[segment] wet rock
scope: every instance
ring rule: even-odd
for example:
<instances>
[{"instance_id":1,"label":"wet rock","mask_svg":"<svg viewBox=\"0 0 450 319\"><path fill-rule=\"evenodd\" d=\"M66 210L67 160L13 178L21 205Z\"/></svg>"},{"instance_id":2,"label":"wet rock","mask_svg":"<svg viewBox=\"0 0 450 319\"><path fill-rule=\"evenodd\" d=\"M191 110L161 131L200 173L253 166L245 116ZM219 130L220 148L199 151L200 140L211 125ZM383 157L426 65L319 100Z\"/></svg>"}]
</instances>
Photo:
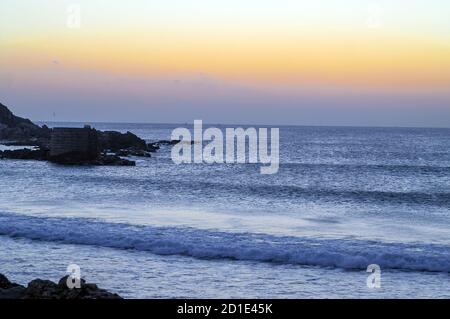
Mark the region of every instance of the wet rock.
<instances>
[{"instance_id":1,"label":"wet rock","mask_svg":"<svg viewBox=\"0 0 450 319\"><path fill-rule=\"evenodd\" d=\"M135 166L136 162L135 161L127 160L115 155L101 155L96 161L91 164L96 165L104 166L106 165L109 166Z\"/></svg>"},{"instance_id":2,"label":"wet rock","mask_svg":"<svg viewBox=\"0 0 450 319\"><path fill-rule=\"evenodd\" d=\"M72 153L68 153L58 156L54 156L49 159L53 163L62 165L83 166L89 165L96 166L135 166L135 161L127 160L115 155L108 155L102 154L95 158L94 159L85 157L84 154Z\"/></svg>"},{"instance_id":3,"label":"wet rock","mask_svg":"<svg viewBox=\"0 0 450 319\"><path fill-rule=\"evenodd\" d=\"M173 145L177 144L181 142L181 140L161 140L156 143L159 145Z\"/></svg>"},{"instance_id":4,"label":"wet rock","mask_svg":"<svg viewBox=\"0 0 450 319\"><path fill-rule=\"evenodd\" d=\"M156 142L157 143L148 143L147 146L149 152L155 152L160 149L160 145Z\"/></svg>"},{"instance_id":5,"label":"wet rock","mask_svg":"<svg viewBox=\"0 0 450 319\"><path fill-rule=\"evenodd\" d=\"M98 131L100 144L103 151L107 149L113 151L118 151L124 149L131 149L142 150L147 151L147 143L142 139L130 132L124 133L113 131Z\"/></svg>"},{"instance_id":6,"label":"wet rock","mask_svg":"<svg viewBox=\"0 0 450 319\"><path fill-rule=\"evenodd\" d=\"M58 285L51 281L47 280L35 279L29 283L26 289L22 298L27 299L52 299L58 297Z\"/></svg>"},{"instance_id":7,"label":"wet rock","mask_svg":"<svg viewBox=\"0 0 450 319\"><path fill-rule=\"evenodd\" d=\"M23 148L25 149L14 150L10 150L0 151L0 159L11 159L32 160L48 160L49 156L49 152L47 150L37 149L38 150L27 149Z\"/></svg>"},{"instance_id":8,"label":"wet rock","mask_svg":"<svg viewBox=\"0 0 450 319\"><path fill-rule=\"evenodd\" d=\"M10 282L7 277L2 274L0 274L0 289L8 289L19 286L18 284Z\"/></svg>"},{"instance_id":9,"label":"wet rock","mask_svg":"<svg viewBox=\"0 0 450 319\"><path fill-rule=\"evenodd\" d=\"M120 156L114 155L100 155L95 158L86 158L84 154L72 153L68 153L63 155L50 157L48 150L43 150L39 149L35 150L27 149L20 149L18 150L10 150L0 151L0 159L34 160L46 161L50 161L53 163L63 165L84 166L88 165L99 166L135 166L137 162L130 160L121 158Z\"/></svg>"},{"instance_id":10,"label":"wet rock","mask_svg":"<svg viewBox=\"0 0 450 319\"><path fill-rule=\"evenodd\" d=\"M21 299L24 295L26 288L22 286L17 286L7 289L0 289L0 299Z\"/></svg>"},{"instance_id":11,"label":"wet rock","mask_svg":"<svg viewBox=\"0 0 450 319\"><path fill-rule=\"evenodd\" d=\"M0 274L0 299L18 299L22 297L24 293L25 289L26 288L15 283L10 282L4 275Z\"/></svg>"},{"instance_id":12,"label":"wet rock","mask_svg":"<svg viewBox=\"0 0 450 319\"><path fill-rule=\"evenodd\" d=\"M51 136L54 136L57 128L51 129L46 126L39 127L29 120L15 116L6 106L0 103L0 140L1 144L12 146L35 146L39 149L29 149L0 151L0 159L47 160L57 164L68 165L103 165L126 166L134 166L136 162L121 157L135 156L140 157L151 157L151 152L155 152L159 149L161 145L174 145L180 142L179 140L164 140L157 142L148 144L142 139L130 132L123 133L115 131L98 131L93 129L97 138L96 151L93 156L71 149L66 152L54 152L55 146L51 142ZM108 154L108 152L115 155Z\"/></svg>"},{"instance_id":13,"label":"wet rock","mask_svg":"<svg viewBox=\"0 0 450 319\"><path fill-rule=\"evenodd\" d=\"M59 155L54 155L49 157L49 161L53 162L54 163L65 165L81 165L93 163L97 160L98 156L92 156L89 154L84 153L80 152L69 152Z\"/></svg>"},{"instance_id":14,"label":"wet rock","mask_svg":"<svg viewBox=\"0 0 450 319\"><path fill-rule=\"evenodd\" d=\"M127 156L146 157L151 157L151 155L148 151L137 149L132 148L130 149L122 149L118 151L115 152L115 155L118 156L123 156L127 157Z\"/></svg>"},{"instance_id":15,"label":"wet rock","mask_svg":"<svg viewBox=\"0 0 450 319\"><path fill-rule=\"evenodd\" d=\"M82 278L80 288L69 289L67 286L67 280L70 276L66 276L61 278L58 284L60 291L60 296L64 299L122 299L119 295L111 293L105 290L100 288L95 284L90 283L86 283Z\"/></svg>"},{"instance_id":16,"label":"wet rock","mask_svg":"<svg viewBox=\"0 0 450 319\"><path fill-rule=\"evenodd\" d=\"M0 274L0 299L122 299L119 295L112 293L100 288L95 284L87 283L82 278L80 288L76 288L70 289L67 285L68 276L61 278L58 283L47 280L37 279L30 282L27 287L25 287L12 283L4 276Z\"/></svg>"}]
</instances>

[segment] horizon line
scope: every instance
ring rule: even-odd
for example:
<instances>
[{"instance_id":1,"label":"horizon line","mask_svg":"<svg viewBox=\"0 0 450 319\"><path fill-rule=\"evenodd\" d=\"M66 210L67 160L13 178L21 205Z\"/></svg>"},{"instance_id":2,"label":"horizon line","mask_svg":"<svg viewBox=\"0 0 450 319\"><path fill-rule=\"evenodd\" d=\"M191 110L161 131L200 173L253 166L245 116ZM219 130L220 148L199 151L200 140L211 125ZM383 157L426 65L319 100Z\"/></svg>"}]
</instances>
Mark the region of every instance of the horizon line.
<instances>
[{"instance_id":1,"label":"horizon line","mask_svg":"<svg viewBox=\"0 0 450 319\"><path fill-rule=\"evenodd\" d=\"M407 125L403 126L381 125L331 125L309 124L267 124L255 123L251 124L247 123L219 123L203 122L203 125L214 126L214 125L227 126L246 126L269 127L306 127L329 128L370 128L413 129L450 129L450 127L440 126L409 126ZM90 124L130 124L153 125L194 125L194 122L171 122L173 123L165 122L133 122L125 121L127 122L107 121L71 121L63 120L59 121L51 120L37 120L33 123L72 123L89 125Z\"/></svg>"}]
</instances>

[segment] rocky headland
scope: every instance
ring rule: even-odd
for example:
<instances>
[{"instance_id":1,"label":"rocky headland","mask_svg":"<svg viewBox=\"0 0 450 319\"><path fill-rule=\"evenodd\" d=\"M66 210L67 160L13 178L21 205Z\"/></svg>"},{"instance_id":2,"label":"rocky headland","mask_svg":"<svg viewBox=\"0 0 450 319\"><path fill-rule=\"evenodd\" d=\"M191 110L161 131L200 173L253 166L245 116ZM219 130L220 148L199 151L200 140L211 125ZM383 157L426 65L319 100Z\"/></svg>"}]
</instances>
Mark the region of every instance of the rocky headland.
<instances>
[{"instance_id":1,"label":"rocky headland","mask_svg":"<svg viewBox=\"0 0 450 319\"><path fill-rule=\"evenodd\" d=\"M126 158L131 156L146 157L151 157L151 153L156 151L163 145L176 143L179 141L161 141L153 143L149 143L130 132L123 133L115 131L103 131L92 129L86 126L85 130L89 130L89 143L95 142L93 147L89 146L89 151L82 151L76 150L56 153L52 151L52 137L57 134L57 129L50 128L45 125L39 126L34 123L30 120L16 116L4 105L0 103L0 144L8 146L25 146L28 148L0 151L0 159L16 159L50 161L58 164L73 165L105 165L134 166L136 162ZM64 128L60 128L59 131L64 131ZM64 142L64 136L61 141Z\"/></svg>"}]
</instances>

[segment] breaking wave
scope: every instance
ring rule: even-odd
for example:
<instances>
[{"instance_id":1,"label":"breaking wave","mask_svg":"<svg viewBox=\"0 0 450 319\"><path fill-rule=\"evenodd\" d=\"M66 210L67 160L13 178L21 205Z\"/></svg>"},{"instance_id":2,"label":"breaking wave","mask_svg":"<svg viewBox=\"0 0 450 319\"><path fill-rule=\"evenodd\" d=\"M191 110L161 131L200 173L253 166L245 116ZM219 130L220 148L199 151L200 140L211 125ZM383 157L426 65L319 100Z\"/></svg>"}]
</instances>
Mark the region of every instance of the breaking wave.
<instances>
[{"instance_id":1,"label":"breaking wave","mask_svg":"<svg viewBox=\"0 0 450 319\"><path fill-rule=\"evenodd\" d=\"M399 269L419 271L450 272L450 247L444 245L413 243L389 243L350 239L326 239L247 233L234 233L190 228L145 226L106 222L94 219L80 218L40 217L8 213L0 213L0 235L14 237L68 244L89 245L119 249L132 249L162 255L181 255L204 259L228 259L286 264L292 264L349 269L365 269L370 264L378 264L383 269Z\"/></svg>"}]
</instances>

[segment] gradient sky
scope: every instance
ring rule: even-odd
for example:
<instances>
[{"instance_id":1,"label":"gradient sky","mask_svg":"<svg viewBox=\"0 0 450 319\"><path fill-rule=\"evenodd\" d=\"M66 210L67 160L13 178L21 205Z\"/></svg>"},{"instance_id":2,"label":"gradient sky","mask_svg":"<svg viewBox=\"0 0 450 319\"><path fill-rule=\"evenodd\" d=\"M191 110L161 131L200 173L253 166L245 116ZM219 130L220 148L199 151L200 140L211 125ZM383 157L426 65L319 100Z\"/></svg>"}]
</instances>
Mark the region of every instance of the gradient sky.
<instances>
[{"instance_id":1,"label":"gradient sky","mask_svg":"<svg viewBox=\"0 0 450 319\"><path fill-rule=\"evenodd\" d=\"M1 0L0 5L0 101L20 115L37 120L49 120L143 122L190 122L198 118L211 123L253 123L266 124L450 126L450 2L434 0L407 1L321 0L312 1L290 0L167 0L163 1L133 0L124 1L108 0L56 1L52 0ZM79 4L81 11L81 28L69 28L72 4Z\"/></svg>"}]
</instances>

